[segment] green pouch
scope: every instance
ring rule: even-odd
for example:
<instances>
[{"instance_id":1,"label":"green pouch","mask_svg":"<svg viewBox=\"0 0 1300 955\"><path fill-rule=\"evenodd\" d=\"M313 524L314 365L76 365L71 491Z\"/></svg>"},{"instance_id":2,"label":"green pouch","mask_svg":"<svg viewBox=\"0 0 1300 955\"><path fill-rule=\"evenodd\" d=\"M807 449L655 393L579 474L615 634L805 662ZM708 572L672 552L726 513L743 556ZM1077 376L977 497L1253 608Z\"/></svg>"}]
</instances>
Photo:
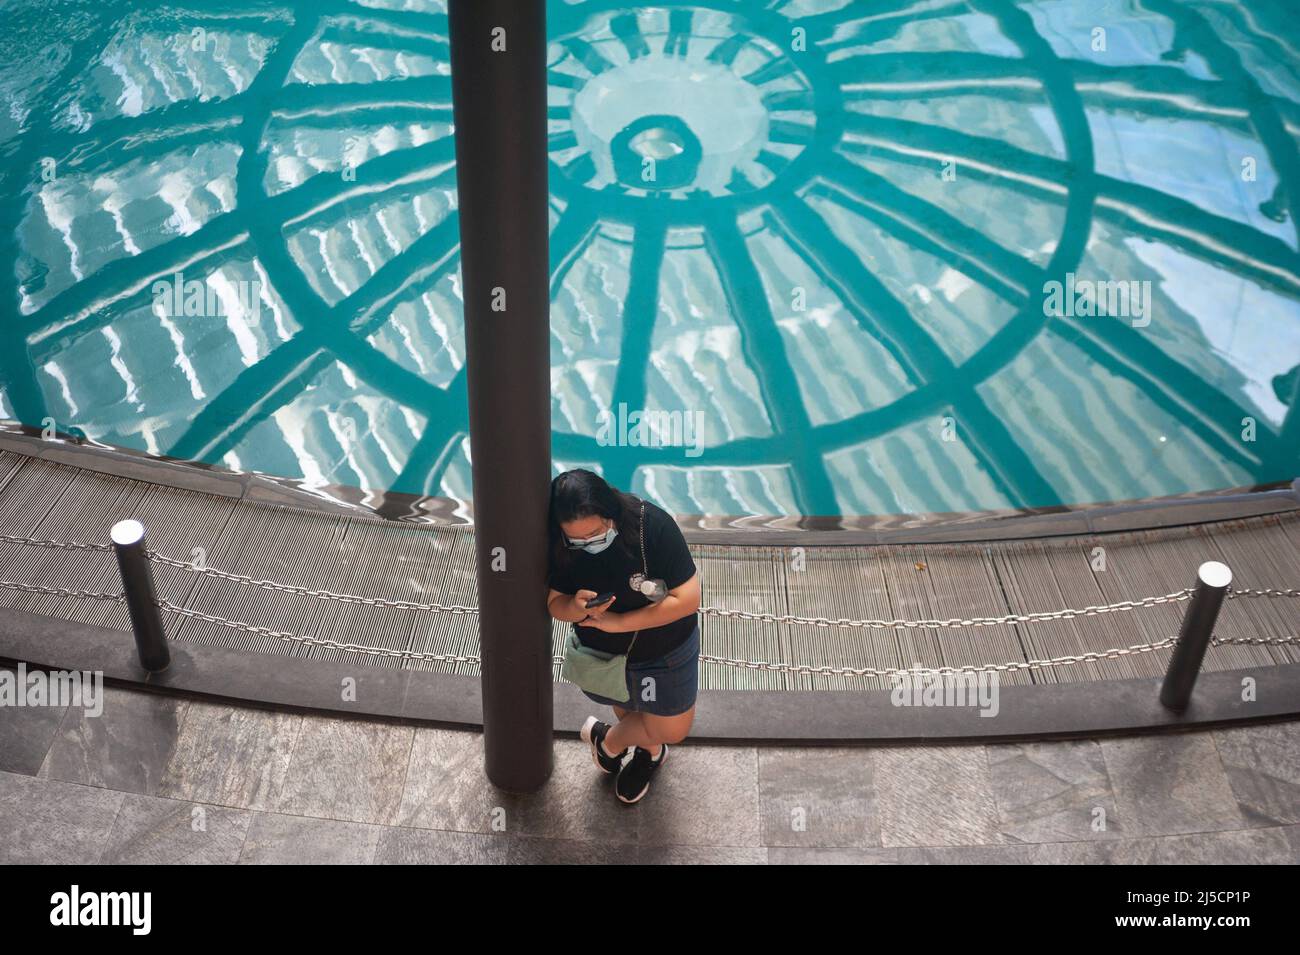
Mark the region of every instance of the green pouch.
<instances>
[{"instance_id":1,"label":"green pouch","mask_svg":"<svg viewBox=\"0 0 1300 955\"><path fill-rule=\"evenodd\" d=\"M572 629L567 636L561 673L564 679L593 694L626 703L630 698L626 683L627 654L610 654L584 646L578 640Z\"/></svg>"}]
</instances>

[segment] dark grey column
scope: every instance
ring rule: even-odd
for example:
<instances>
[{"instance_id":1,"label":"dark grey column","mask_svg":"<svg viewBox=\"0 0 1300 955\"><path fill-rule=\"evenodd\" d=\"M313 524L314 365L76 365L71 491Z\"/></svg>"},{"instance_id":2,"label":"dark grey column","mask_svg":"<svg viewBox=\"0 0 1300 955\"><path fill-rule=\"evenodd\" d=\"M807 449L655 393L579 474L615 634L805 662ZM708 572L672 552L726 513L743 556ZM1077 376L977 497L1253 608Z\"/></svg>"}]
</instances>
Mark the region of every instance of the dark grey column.
<instances>
[{"instance_id":1,"label":"dark grey column","mask_svg":"<svg viewBox=\"0 0 1300 955\"><path fill-rule=\"evenodd\" d=\"M144 527L137 519L125 519L113 524L111 536L131 620L141 666L152 673L167 669L171 660L147 552Z\"/></svg>"},{"instance_id":2,"label":"dark grey column","mask_svg":"<svg viewBox=\"0 0 1300 955\"><path fill-rule=\"evenodd\" d=\"M548 779L552 766L551 622L545 608L546 526L550 471L549 309L545 0L450 0L449 17L467 357L467 375L479 599L486 773L493 784L516 793L536 790Z\"/></svg>"},{"instance_id":3,"label":"dark grey column","mask_svg":"<svg viewBox=\"0 0 1300 955\"><path fill-rule=\"evenodd\" d=\"M1195 586L1188 609L1185 613L1160 693L1160 702L1169 709L1180 714L1187 709L1200 671L1203 658L1211 642L1216 621L1232 580L1232 574L1227 565L1216 561L1207 561L1200 565Z\"/></svg>"}]
</instances>

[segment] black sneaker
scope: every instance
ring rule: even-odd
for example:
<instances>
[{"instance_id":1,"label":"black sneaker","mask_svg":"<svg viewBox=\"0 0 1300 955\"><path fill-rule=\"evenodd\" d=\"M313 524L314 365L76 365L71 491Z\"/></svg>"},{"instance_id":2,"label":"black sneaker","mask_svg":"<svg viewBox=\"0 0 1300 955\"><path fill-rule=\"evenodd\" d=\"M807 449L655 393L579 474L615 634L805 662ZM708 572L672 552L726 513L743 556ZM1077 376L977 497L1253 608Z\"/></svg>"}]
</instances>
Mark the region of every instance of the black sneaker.
<instances>
[{"instance_id":1,"label":"black sneaker","mask_svg":"<svg viewBox=\"0 0 1300 955\"><path fill-rule=\"evenodd\" d=\"M593 761L605 774L611 774L619 771L627 752L626 748L613 756L607 755L602 745L605 738L611 727L607 724L598 720L593 716L589 716L580 731L581 738L591 744Z\"/></svg>"},{"instance_id":2,"label":"black sneaker","mask_svg":"<svg viewBox=\"0 0 1300 955\"><path fill-rule=\"evenodd\" d=\"M648 792L651 778L666 760L669 745L665 743L661 745L661 753L657 760L651 757L649 751L636 746L632 757L619 772L615 787L618 798L626 804L636 803Z\"/></svg>"}]
</instances>

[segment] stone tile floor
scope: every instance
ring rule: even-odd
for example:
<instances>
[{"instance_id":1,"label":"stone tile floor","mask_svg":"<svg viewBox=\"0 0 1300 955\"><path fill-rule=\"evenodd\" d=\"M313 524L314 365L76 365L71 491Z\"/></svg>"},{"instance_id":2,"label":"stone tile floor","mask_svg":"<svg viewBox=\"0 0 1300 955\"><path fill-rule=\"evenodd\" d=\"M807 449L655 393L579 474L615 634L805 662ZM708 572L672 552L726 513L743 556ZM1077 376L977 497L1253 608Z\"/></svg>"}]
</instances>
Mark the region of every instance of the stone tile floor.
<instances>
[{"instance_id":1,"label":"stone tile floor","mask_svg":"<svg viewBox=\"0 0 1300 955\"><path fill-rule=\"evenodd\" d=\"M554 863L1222 863L1293 864L1300 860L1300 723L1292 722L1144 737L1017 744L865 747L676 746L646 800L632 808L620 804L578 740L556 739L554 774L542 792L526 797L497 791L483 775L481 734L378 721L285 713L108 687L100 716L78 708L0 708L0 863Z\"/></svg>"}]
</instances>

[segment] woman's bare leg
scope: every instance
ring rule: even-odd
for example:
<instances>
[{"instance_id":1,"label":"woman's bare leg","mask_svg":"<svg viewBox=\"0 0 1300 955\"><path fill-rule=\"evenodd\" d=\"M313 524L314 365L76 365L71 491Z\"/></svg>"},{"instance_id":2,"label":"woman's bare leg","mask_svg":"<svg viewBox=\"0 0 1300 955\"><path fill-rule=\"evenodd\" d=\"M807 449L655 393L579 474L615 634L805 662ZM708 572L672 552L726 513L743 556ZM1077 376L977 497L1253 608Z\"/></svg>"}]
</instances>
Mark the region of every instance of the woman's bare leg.
<instances>
[{"instance_id":1,"label":"woman's bare leg","mask_svg":"<svg viewBox=\"0 0 1300 955\"><path fill-rule=\"evenodd\" d=\"M620 706L611 704L618 721L607 734L605 739L602 744L603 750L608 756L614 756L624 748L624 744L616 746L613 740L613 729L621 725L624 720L633 712Z\"/></svg>"},{"instance_id":2,"label":"woman's bare leg","mask_svg":"<svg viewBox=\"0 0 1300 955\"><path fill-rule=\"evenodd\" d=\"M617 752L629 746L639 746L643 748L649 748L658 743L646 734L643 721L644 714L638 711L629 711L617 724L608 731L605 738L605 748L611 752Z\"/></svg>"},{"instance_id":3,"label":"woman's bare leg","mask_svg":"<svg viewBox=\"0 0 1300 955\"><path fill-rule=\"evenodd\" d=\"M695 713L695 705L682 714L671 716L659 716L651 714L642 714L648 735L660 743L678 743L685 739L692 725ZM644 747L657 759L659 755L659 745Z\"/></svg>"},{"instance_id":4,"label":"woman's bare leg","mask_svg":"<svg viewBox=\"0 0 1300 955\"><path fill-rule=\"evenodd\" d=\"M670 717L658 716L637 711L631 712L609 731L604 740L609 750L616 752L628 746L638 746L650 752L656 759L659 755L661 744L666 742L673 743L680 742L688 735L695 713L695 705L685 713Z\"/></svg>"}]
</instances>

